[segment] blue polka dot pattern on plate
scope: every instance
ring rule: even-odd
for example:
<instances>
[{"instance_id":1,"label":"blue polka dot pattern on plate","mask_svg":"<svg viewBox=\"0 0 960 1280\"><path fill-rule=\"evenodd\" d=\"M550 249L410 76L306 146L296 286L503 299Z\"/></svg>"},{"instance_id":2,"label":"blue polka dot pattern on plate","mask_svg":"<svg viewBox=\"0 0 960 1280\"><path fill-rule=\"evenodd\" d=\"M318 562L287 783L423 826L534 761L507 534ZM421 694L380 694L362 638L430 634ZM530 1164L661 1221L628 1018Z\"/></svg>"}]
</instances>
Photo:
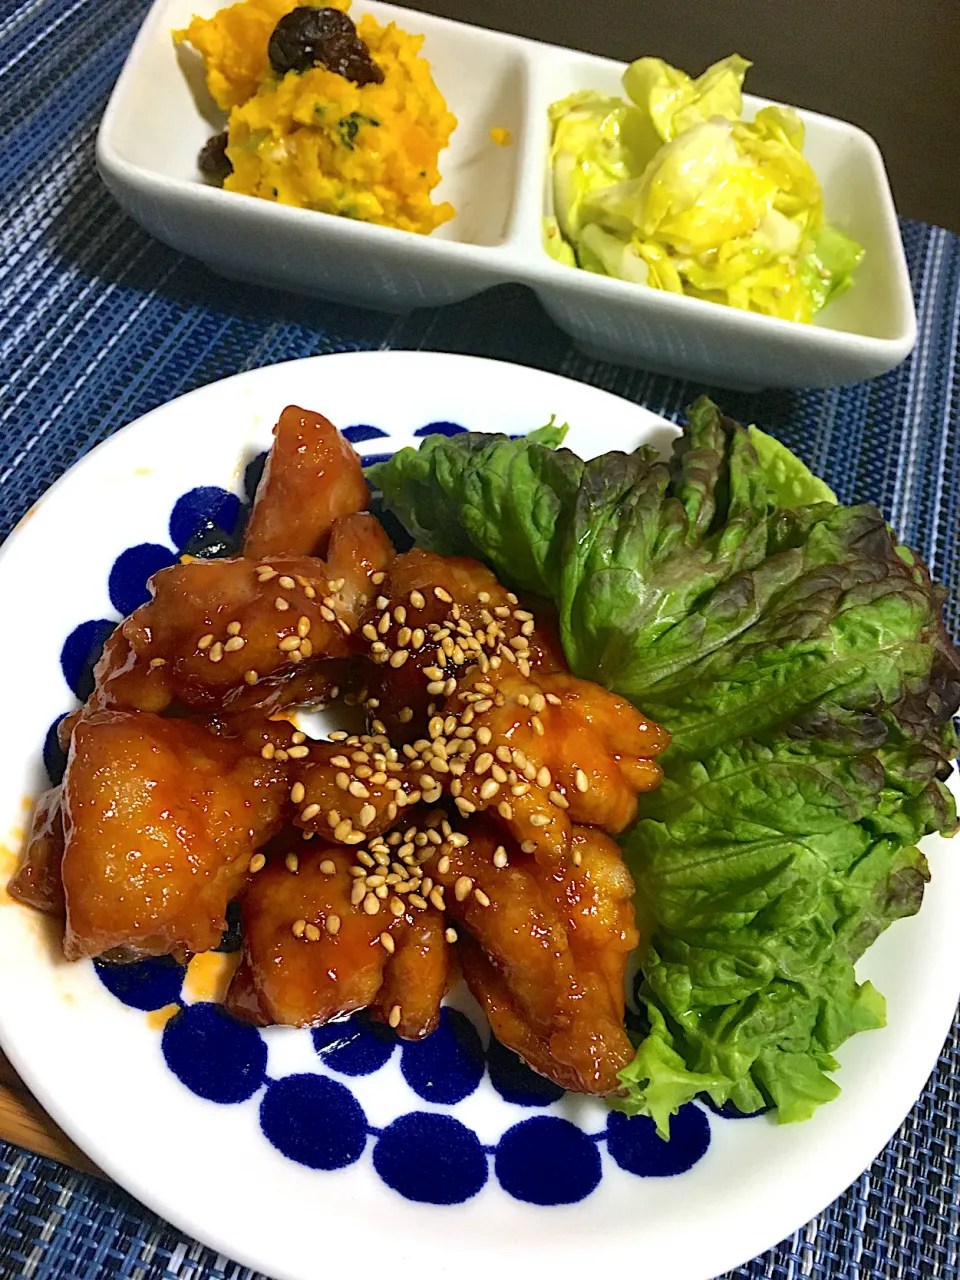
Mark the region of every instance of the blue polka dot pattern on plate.
<instances>
[{"instance_id":1,"label":"blue polka dot pattern on plate","mask_svg":"<svg viewBox=\"0 0 960 1280\"><path fill-rule=\"evenodd\" d=\"M500 1185L517 1200L540 1205L573 1204L591 1194L600 1182L602 1170L600 1155L593 1140L569 1121L556 1117L537 1116L523 1121L509 1129L501 1138L495 1153L495 1169Z\"/></svg>"},{"instance_id":2,"label":"blue polka dot pattern on plate","mask_svg":"<svg viewBox=\"0 0 960 1280\"><path fill-rule=\"evenodd\" d=\"M228 535L234 534L240 516L241 506L237 495L216 486L201 486L188 491L177 500L170 517L169 526L170 537L177 548L182 549L211 522Z\"/></svg>"},{"instance_id":3,"label":"blue polka dot pattern on plate","mask_svg":"<svg viewBox=\"0 0 960 1280\"><path fill-rule=\"evenodd\" d=\"M61 783L66 766L67 757L66 753L60 746L58 735L59 726L66 715L60 715L50 726L45 737L42 754L45 769L51 786L57 786Z\"/></svg>"},{"instance_id":4,"label":"blue polka dot pattern on plate","mask_svg":"<svg viewBox=\"0 0 960 1280\"><path fill-rule=\"evenodd\" d=\"M397 1038L391 1029L373 1021L367 1014L358 1014L343 1022L331 1022L312 1031L314 1047L327 1067L349 1076L360 1076L374 1073L389 1060L396 1046Z\"/></svg>"},{"instance_id":5,"label":"blue polka dot pattern on plate","mask_svg":"<svg viewBox=\"0 0 960 1280\"><path fill-rule=\"evenodd\" d=\"M185 972L184 968L168 956L161 956L130 963L111 963L100 960L94 960L95 970L102 984L117 998L130 1007L145 1011L157 1010L175 1002L179 1001Z\"/></svg>"},{"instance_id":6,"label":"blue polka dot pattern on plate","mask_svg":"<svg viewBox=\"0 0 960 1280\"><path fill-rule=\"evenodd\" d=\"M151 598L147 584L150 577L159 570L177 562L177 556L168 547L151 543L145 543L125 549L117 558L110 571L108 586L111 602L119 614L126 616Z\"/></svg>"},{"instance_id":7,"label":"blue polka dot pattern on plate","mask_svg":"<svg viewBox=\"0 0 960 1280\"><path fill-rule=\"evenodd\" d=\"M248 502L252 504L260 480L265 467L268 455L267 450L258 454L247 463L244 470L244 491Z\"/></svg>"},{"instance_id":8,"label":"blue polka dot pattern on plate","mask_svg":"<svg viewBox=\"0 0 960 1280\"><path fill-rule=\"evenodd\" d=\"M101 654L105 643L116 627L116 623L108 620L97 619L81 623L68 635L62 647L60 659L62 672L70 689L80 701L85 701L94 688L93 669Z\"/></svg>"},{"instance_id":9,"label":"blue polka dot pattern on plate","mask_svg":"<svg viewBox=\"0 0 960 1280\"><path fill-rule=\"evenodd\" d=\"M364 468L372 467L374 465L389 460L393 455L393 451L367 455L362 459Z\"/></svg>"},{"instance_id":10,"label":"blue polka dot pattern on plate","mask_svg":"<svg viewBox=\"0 0 960 1280\"><path fill-rule=\"evenodd\" d=\"M255 1027L235 1021L217 1005L204 1002L187 1006L165 1026L162 1039L162 1049L167 1065L183 1084L198 1096L217 1103L238 1103L251 1097L264 1083L267 1059L266 1045Z\"/></svg>"},{"instance_id":11,"label":"blue polka dot pattern on plate","mask_svg":"<svg viewBox=\"0 0 960 1280\"><path fill-rule=\"evenodd\" d=\"M378 427L366 424L358 424L346 427L342 431L343 436L354 445L376 439L386 438L388 433Z\"/></svg>"},{"instance_id":12,"label":"blue polka dot pattern on plate","mask_svg":"<svg viewBox=\"0 0 960 1280\"><path fill-rule=\"evenodd\" d=\"M307 1073L291 1075L269 1084L260 1108L260 1121L263 1132L272 1145L290 1159L314 1169L331 1170L346 1167L359 1159L367 1143L367 1125L363 1110L347 1087L327 1077Z\"/></svg>"},{"instance_id":13,"label":"blue polka dot pattern on plate","mask_svg":"<svg viewBox=\"0 0 960 1280\"><path fill-rule=\"evenodd\" d=\"M466 432L466 428L459 423L444 421L435 421L415 430L414 434L415 438L424 438L434 435L439 435L450 437Z\"/></svg>"},{"instance_id":14,"label":"blue polka dot pattern on plate","mask_svg":"<svg viewBox=\"0 0 960 1280\"><path fill-rule=\"evenodd\" d=\"M401 1066L403 1076L412 1089L424 1100L438 1104L454 1104L472 1094L479 1084L484 1072L484 1055L482 1043L474 1026L461 1012L443 1007L438 1029L423 1040L403 1043Z\"/></svg>"},{"instance_id":15,"label":"blue polka dot pattern on plate","mask_svg":"<svg viewBox=\"0 0 960 1280\"><path fill-rule=\"evenodd\" d=\"M729 1101L721 1105L716 1105L707 1093L700 1093L697 1099L714 1114L724 1119L731 1119L735 1120L750 1119L766 1114L773 1109L772 1105L762 1107L753 1112L743 1112L738 1109L733 1102Z\"/></svg>"},{"instance_id":16,"label":"blue polka dot pattern on plate","mask_svg":"<svg viewBox=\"0 0 960 1280\"><path fill-rule=\"evenodd\" d=\"M487 1052L487 1062L491 1083L504 1100L525 1107L538 1107L547 1106L563 1097L565 1092L563 1088L532 1070L519 1056L499 1042L495 1037L491 1037Z\"/></svg>"},{"instance_id":17,"label":"blue polka dot pattern on plate","mask_svg":"<svg viewBox=\"0 0 960 1280\"><path fill-rule=\"evenodd\" d=\"M488 1175L487 1157L475 1133L453 1117L431 1112L415 1112L399 1117L380 1134L373 1152L374 1167L383 1181L400 1194L413 1201L442 1205L462 1203L477 1194L486 1182Z\"/></svg>"},{"instance_id":18,"label":"blue polka dot pattern on plate","mask_svg":"<svg viewBox=\"0 0 960 1280\"><path fill-rule=\"evenodd\" d=\"M630 1117L611 1111L607 1123L607 1145L610 1155L621 1168L640 1177L670 1177L686 1172L704 1156L710 1143L710 1125L707 1115L696 1105L688 1102L670 1119L670 1138L668 1142L659 1137L653 1120L644 1116Z\"/></svg>"}]
</instances>

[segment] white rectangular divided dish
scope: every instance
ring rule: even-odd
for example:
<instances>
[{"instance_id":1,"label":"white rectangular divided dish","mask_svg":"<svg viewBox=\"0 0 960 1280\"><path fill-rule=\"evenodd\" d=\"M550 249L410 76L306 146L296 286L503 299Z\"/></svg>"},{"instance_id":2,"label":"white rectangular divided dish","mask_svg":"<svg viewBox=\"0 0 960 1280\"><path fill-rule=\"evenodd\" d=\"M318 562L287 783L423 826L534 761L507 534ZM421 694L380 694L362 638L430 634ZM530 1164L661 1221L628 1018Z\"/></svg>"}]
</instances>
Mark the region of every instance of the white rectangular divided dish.
<instances>
[{"instance_id":1,"label":"white rectangular divided dish","mask_svg":"<svg viewBox=\"0 0 960 1280\"><path fill-rule=\"evenodd\" d=\"M204 184L196 168L197 151L225 123L206 93L199 56L187 47L175 48L170 31L222 7L221 0L156 0L115 87L100 129L96 154L102 177L124 209L155 237L229 277L397 312L459 301L500 282L521 282L532 287L551 316L583 349L607 359L730 386L818 387L873 377L899 364L914 346L917 320L890 190L879 151L872 139L857 127L803 110L807 154L823 186L827 215L867 250L852 288L808 327L598 276L555 263L542 248L541 225L548 198L548 105L580 88L619 94L622 64L378 3L355 3L353 16L366 12L426 37L423 48L439 88L460 122L439 162L444 178L436 194L456 207L457 217L427 237L230 193ZM513 144L501 148L489 138L493 127L509 129ZM766 100L746 97L745 112L750 117Z\"/></svg>"}]
</instances>

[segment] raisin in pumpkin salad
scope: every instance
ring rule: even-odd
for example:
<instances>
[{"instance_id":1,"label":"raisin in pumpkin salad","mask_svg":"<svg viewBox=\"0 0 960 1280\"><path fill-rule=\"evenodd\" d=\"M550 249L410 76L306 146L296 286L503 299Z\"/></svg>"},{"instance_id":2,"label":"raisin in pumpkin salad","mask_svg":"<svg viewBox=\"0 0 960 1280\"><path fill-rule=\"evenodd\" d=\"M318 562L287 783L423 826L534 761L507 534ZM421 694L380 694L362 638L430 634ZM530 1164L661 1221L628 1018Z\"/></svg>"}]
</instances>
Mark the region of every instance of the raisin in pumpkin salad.
<instances>
[{"instance_id":1,"label":"raisin in pumpkin salad","mask_svg":"<svg viewBox=\"0 0 960 1280\"><path fill-rule=\"evenodd\" d=\"M437 160L457 123L434 82L428 61L419 53L423 39L365 14L356 26L346 12L350 0L335 0L330 6L297 5L288 0L244 0L207 19L196 17L174 39L192 45L203 57L209 90L218 107L230 113L226 132L211 138L199 156L200 170L228 190L289 205L426 234L455 216L449 203L434 204L431 194L441 179Z\"/></svg>"}]
</instances>

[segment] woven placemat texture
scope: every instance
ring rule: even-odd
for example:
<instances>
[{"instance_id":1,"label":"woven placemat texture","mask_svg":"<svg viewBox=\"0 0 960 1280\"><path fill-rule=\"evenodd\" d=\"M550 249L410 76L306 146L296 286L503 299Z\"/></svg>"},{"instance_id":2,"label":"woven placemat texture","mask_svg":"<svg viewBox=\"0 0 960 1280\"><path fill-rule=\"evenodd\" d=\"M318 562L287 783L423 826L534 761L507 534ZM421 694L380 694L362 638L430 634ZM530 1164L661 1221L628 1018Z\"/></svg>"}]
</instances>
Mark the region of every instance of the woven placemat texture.
<instances>
[{"instance_id":1,"label":"woven placemat texture","mask_svg":"<svg viewBox=\"0 0 960 1280\"><path fill-rule=\"evenodd\" d=\"M140 414L196 386L257 366L322 352L389 347L461 351L519 361L581 379L677 419L701 387L587 360L550 322L531 293L507 286L460 306L398 318L228 284L150 239L122 215L96 176L93 153L97 120L147 5L142 0L0 0L0 309L0 537L4 537L48 485L88 449ZM919 549L951 592L949 627L960 632L958 541L960 240L937 228L902 224L919 315L921 337L915 354L903 367L871 383L819 392L716 393L729 413L771 429L826 477L844 501L877 501L902 537ZM877 1161L839 1201L768 1254L730 1273L739 1280L908 1278L944 1280L958 1276L957 1126L960 1043L957 1026L919 1103ZM255 1274L187 1239L112 1185L0 1143L0 1276L96 1280L253 1280Z\"/></svg>"}]
</instances>

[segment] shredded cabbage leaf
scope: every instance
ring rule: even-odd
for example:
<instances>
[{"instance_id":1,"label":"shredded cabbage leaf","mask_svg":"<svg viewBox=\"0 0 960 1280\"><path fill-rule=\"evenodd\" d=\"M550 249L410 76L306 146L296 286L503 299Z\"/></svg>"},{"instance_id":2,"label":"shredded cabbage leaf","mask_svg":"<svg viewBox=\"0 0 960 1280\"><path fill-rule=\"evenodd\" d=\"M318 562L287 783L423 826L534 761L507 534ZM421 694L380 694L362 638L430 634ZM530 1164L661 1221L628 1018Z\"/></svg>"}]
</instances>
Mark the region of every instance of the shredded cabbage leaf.
<instances>
[{"instance_id":1,"label":"shredded cabbage leaf","mask_svg":"<svg viewBox=\"0 0 960 1280\"><path fill-rule=\"evenodd\" d=\"M864 254L860 245L825 220L820 183L803 153L804 127L795 110L774 105L763 108L751 122L742 119L742 83L750 63L734 54L716 63L695 80L658 58L641 58L628 67L622 79L629 101L588 91L574 94L548 108L553 131L551 154L553 214L545 227L545 245L555 260L623 280L790 320L807 322L847 285Z\"/></svg>"}]
</instances>

